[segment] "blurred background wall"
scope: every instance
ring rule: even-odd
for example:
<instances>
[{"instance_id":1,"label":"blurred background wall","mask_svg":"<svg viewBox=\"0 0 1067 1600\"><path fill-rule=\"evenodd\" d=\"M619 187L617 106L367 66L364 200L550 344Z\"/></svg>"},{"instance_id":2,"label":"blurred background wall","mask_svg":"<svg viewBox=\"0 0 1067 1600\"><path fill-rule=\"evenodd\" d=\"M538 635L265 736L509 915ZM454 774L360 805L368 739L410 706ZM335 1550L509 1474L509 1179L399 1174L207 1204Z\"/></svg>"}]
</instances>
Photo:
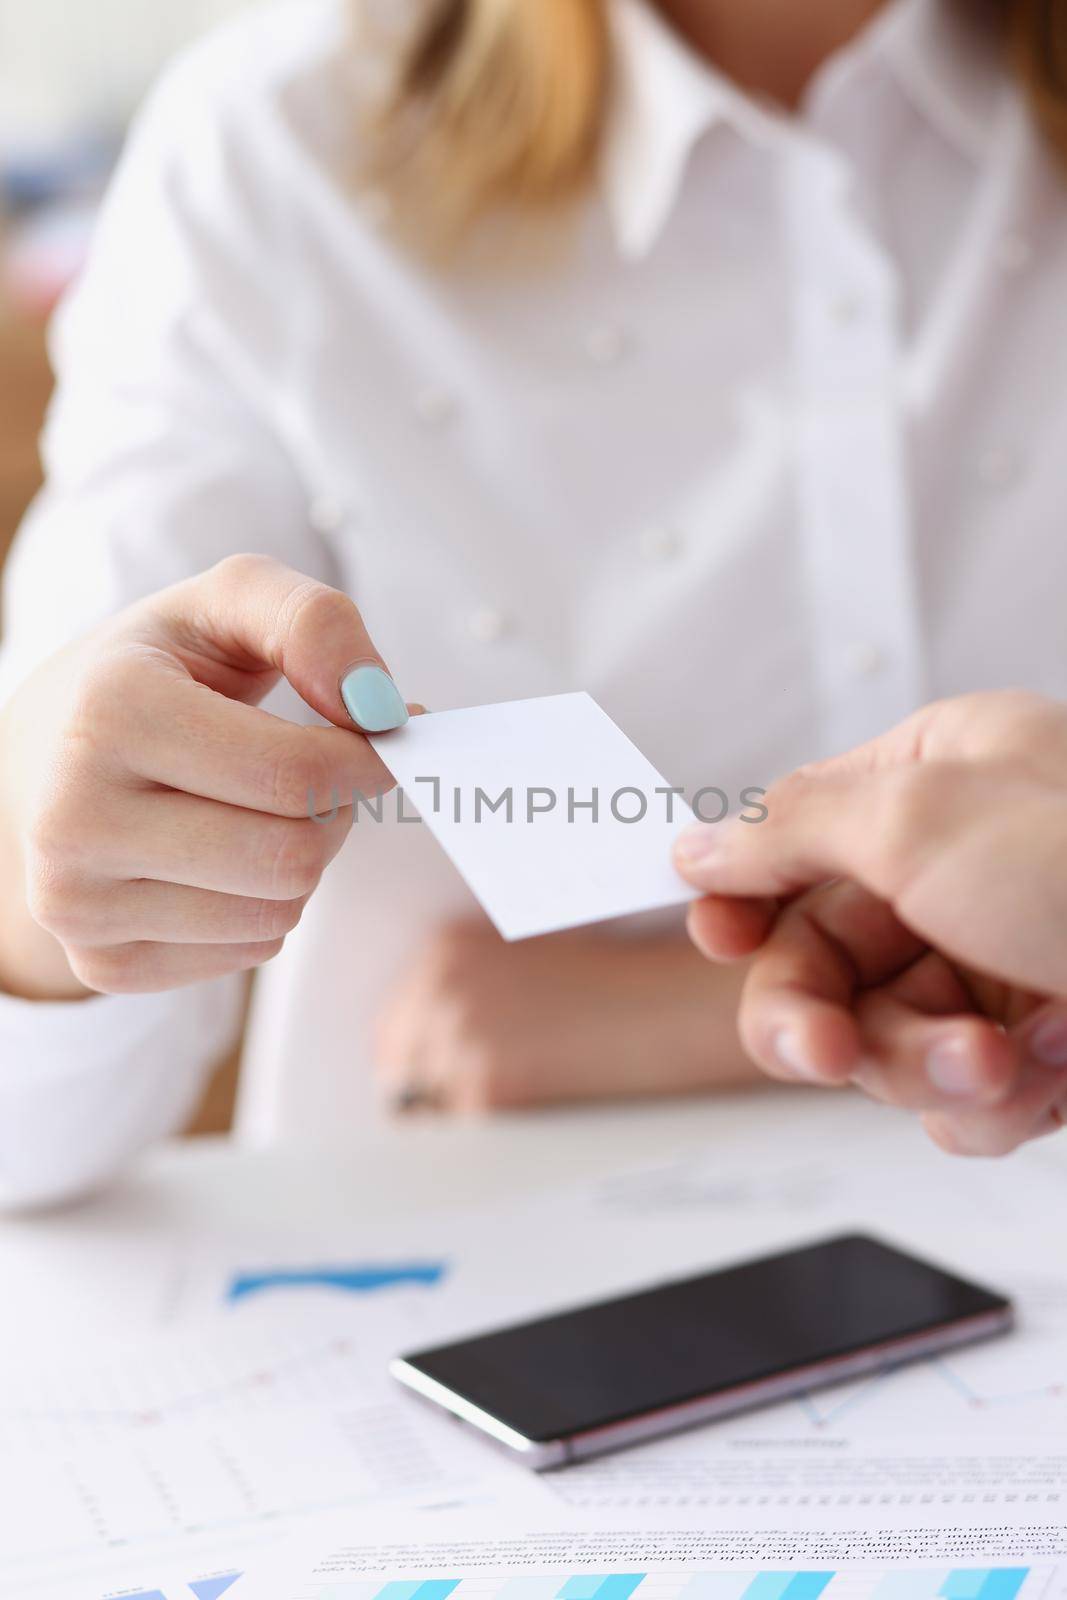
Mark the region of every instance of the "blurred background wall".
<instances>
[{"instance_id":1,"label":"blurred background wall","mask_svg":"<svg viewBox=\"0 0 1067 1600\"><path fill-rule=\"evenodd\" d=\"M35 131L54 132L72 129L81 120L126 118L166 57L195 34L236 10L244 0L92 0L91 4L72 4L70 0L0 0L0 136L19 137Z\"/></svg>"},{"instance_id":2,"label":"blurred background wall","mask_svg":"<svg viewBox=\"0 0 1067 1600\"><path fill-rule=\"evenodd\" d=\"M254 0L0 0L0 564L39 481L37 441L51 386L44 332L54 302L77 271L91 237L94 212L133 110L169 55L193 37ZM236 1075L235 1059L220 1065L193 1131L215 1131L229 1126Z\"/></svg>"}]
</instances>

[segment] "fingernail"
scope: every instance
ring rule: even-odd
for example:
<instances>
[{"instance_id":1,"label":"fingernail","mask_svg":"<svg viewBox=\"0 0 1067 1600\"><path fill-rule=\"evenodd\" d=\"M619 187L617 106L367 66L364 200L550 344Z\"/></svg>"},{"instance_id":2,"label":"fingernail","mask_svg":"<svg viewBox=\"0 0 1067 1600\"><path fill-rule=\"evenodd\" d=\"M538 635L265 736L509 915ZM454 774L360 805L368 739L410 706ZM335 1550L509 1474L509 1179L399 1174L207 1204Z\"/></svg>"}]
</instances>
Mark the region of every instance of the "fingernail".
<instances>
[{"instance_id":1,"label":"fingernail","mask_svg":"<svg viewBox=\"0 0 1067 1600\"><path fill-rule=\"evenodd\" d=\"M682 868L694 868L709 862L715 852L716 844L711 825L697 825L686 830L675 840L674 851L674 858L677 865Z\"/></svg>"},{"instance_id":2,"label":"fingernail","mask_svg":"<svg viewBox=\"0 0 1067 1600\"><path fill-rule=\"evenodd\" d=\"M340 692L347 710L355 723L366 732L377 733L399 728L409 720L409 714L403 698L392 679L384 669L374 664L362 664L351 669L343 678L340 685Z\"/></svg>"},{"instance_id":3,"label":"fingernail","mask_svg":"<svg viewBox=\"0 0 1067 1600\"><path fill-rule=\"evenodd\" d=\"M963 1155L964 1147L950 1119L946 1116L935 1113L925 1113L920 1120L928 1136L945 1153L951 1155Z\"/></svg>"},{"instance_id":4,"label":"fingernail","mask_svg":"<svg viewBox=\"0 0 1067 1600\"><path fill-rule=\"evenodd\" d=\"M1032 1058L1046 1066L1067 1066L1067 1015L1050 1015L1037 1024L1029 1036L1027 1047Z\"/></svg>"},{"instance_id":5,"label":"fingernail","mask_svg":"<svg viewBox=\"0 0 1067 1600\"><path fill-rule=\"evenodd\" d=\"M943 1040L933 1046L926 1057L926 1071L931 1084L942 1093L953 1096L966 1097L975 1095L981 1087L980 1079L966 1041L957 1038Z\"/></svg>"},{"instance_id":6,"label":"fingernail","mask_svg":"<svg viewBox=\"0 0 1067 1600\"><path fill-rule=\"evenodd\" d=\"M775 1056L780 1065L792 1076L812 1080L816 1079L817 1075L797 1036L789 1030L782 1030L773 1037L772 1048Z\"/></svg>"}]
</instances>

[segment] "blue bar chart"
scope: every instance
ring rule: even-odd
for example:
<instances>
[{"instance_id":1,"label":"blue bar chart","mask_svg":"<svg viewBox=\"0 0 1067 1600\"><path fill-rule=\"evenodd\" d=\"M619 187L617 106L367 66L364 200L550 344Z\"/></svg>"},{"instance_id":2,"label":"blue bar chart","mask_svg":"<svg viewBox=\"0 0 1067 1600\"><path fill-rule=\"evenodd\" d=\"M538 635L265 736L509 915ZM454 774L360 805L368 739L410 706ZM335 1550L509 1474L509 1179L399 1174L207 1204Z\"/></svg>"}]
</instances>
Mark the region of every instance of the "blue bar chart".
<instances>
[{"instance_id":1,"label":"blue bar chart","mask_svg":"<svg viewBox=\"0 0 1067 1600\"><path fill-rule=\"evenodd\" d=\"M777 1572L769 1571L758 1574L743 1591L742 1600L818 1600L834 1575L832 1571L817 1571Z\"/></svg>"},{"instance_id":2,"label":"blue bar chart","mask_svg":"<svg viewBox=\"0 0 1067 1600\"><path fill-rule=\"evenodd\" d=\"M939 1590L939 1596L944 1600L1015 1600L1029 1569L1021 1568L976 1569L951 1572Z\"/></svg>"},{"instance_id":3,"label":"blue bar chart","mask_svg":"<svg viewBox=\"0 0 1067 1600\"><path fill-rule=\"evenodd\" d=\"M643 1574L619 1574L604 1576L592 1574L570 1578L558 1591L557 1600L628 1600L643 1580Z\"/></svg>"},{"instance_id":4,"label":"blue bar chart","mask_svg":"<svg viewBox=\"0 0 1067 1600\"><path fill-rule=\"evenodd\" d=\"M881 1570L783 1569L695 1571L675 1568L649 1572L502 1574L468 1574L461 1578L431 1577L384 1582L367 1579L308 1591L308 1600L1044 1600L1048 1574L1024 1566Z\"/></svg>"},{"instance_id":5,"label":"blue bar chart","mask_svg":"<svg viewBox=\"0 0 1067 1600\"><path fill-rule=\"evenodd\" d=\"M906 1571L888 1574L877 1585L871 1600L1016 1600L1030 1573L1030 1568L1018 1566L933 1569L924 1572Z\"/></svg>"},{"instance_id":6,"label":"blue bar chart","mask_svg":"<svg viewBox=\"0 0 1067 1600\"><path fill-rule=\"evenodd\" d=\"M750 1572L737 1570L726 1572L701 1572L690 1577L680 1592L679 1600L818 1600L833 1579L834 1573L828 1570L807 1571L803 1570Z\"/></svg>"},{"instance_id":7,"label":"blue bar chart","mask_svg":"<svg viewBox=\"0 0 1067 1600\"><path fill-rule=\"evenodd\" d=\"M460 1580L442 1579L427 1579L425 1580L395 1581L387 1584L377 1591L377 1600L446 1600L458 1586Z\"/></svg>"},{"instance_id":8,"label":"blue bar chart","mask_svg":"<svg viewBox=\"0 0 1067 1600\"><path fill-rule=\"evenodd\" d=\"M447 1275L447 1264L439 1261L313 1266L242 1272L233 1276L225 1296L231 1302L238 1302L267 1292L315 1289L328 1289L351 1295L369 1295L403 1287L436 1288Z\"/></svg>"},{"instance_id":9,"label":"blue bar chart","mask_svg":"<svg viewBox=\"0 0 1067 1600\"><path fill-rule=\"evenodd\" d=\"M123 1600L179 1600L210 1600L221 1600L237 1583L242 1573L232 1571L225 1574L218 1574L191 1580L181 1585L177 1593L172 1585L167 1590L159 1589L144 1590L126 1594Z\"/></svg>"},{"instance_id":10,"label":"blue bar chart","mask_svg":"<svg viewBox=\"0 0 1067 1600\"><path fill-rule=\"evenodd\" d=\"M192 1581L189 1586L192 1595L198 1600L219 1600L233 1588L241 1574L237 1572Z\"/></svg>"}]
</instances>

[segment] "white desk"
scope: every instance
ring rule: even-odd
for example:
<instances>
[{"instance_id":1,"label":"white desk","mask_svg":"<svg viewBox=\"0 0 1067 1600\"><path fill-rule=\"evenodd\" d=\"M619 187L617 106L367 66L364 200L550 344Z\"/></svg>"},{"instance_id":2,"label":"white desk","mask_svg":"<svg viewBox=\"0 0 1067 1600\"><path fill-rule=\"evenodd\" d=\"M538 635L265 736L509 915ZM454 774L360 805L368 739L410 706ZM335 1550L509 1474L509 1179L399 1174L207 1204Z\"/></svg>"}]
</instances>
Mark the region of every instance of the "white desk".
<instances>
[{"instance_id":1,"label":"white desk","mask_svg":"<svg viewBox=\"0 0 1067 1600\"><path fill-rule=\"evenodd\" d=\"M333 1503L339 1479L330 1465L325 1491L317 1471L327 1461L359 1498L364 1441L353 1451L352 1417L365 1402L365 1375L349 1353L371 1334L367 1304L329 1291L251 1298L236 1312L226 1293L236 1269L443 1257L449 1267L441 1296L389 1303L385 1316L470 1316L472 1293L478 1321L518 1314L843 1228L876 1228L1016 1291L1035 1314L1017 1341L967 1367L975 1394L1012 1402L972 1413L966 1388L922 1369L870 1392L863 1409L790 1417L792 1425L856 1433L853 1448L890 1497L916 1473L915 1462L876 1467L886 1450L880 1430L911 1426L900 1449L921 1455L939 1432L965 1431L952 1448L960 1496L987 1488L986 1456L1009 1448L1015 1474L1004 1493L1047 1491L1046 1467L1036 1445L999 1439L1001 1418L1027 1431L1062 1427L1066 1313L1061 1223L1067 1199L1067 1137L1042 1142L1007 1163L955 1163L925 1142L914 1121L848 1095L766 1092L752 1097L505 1118L477 1125L432 1121L366 1130L329 1149L256 1152L219 1140L172 1144L151 1153L112 1189L80 1207L0 1223L0 1361L13 1423L46 1452L19 1456L26 1489L19 1527L33 1558L92 1562L100 1587L60 1589L62 1600L93 1600L107 1588L158 1588L157 1560L202 1551L204 1568L246 1558L242 1541L253 1525L277 1529L309 1505ZM666 1472L678 1495L737 1493L735 1461L704 1460L699 1434L676 1445ZM803 1504L841 1488L832 1454L825 1483L809 1462L805 1432L797 1458L776 1456L774 1470ZM216 1432L241 1466L233 1481L201 1472L216 1449ZM372 1393L372 1445L388 1468L395 1447ZM104 1509L87 1528L77 1486L85 1480ZM283 1387L229 1408L265 1372ZM158 1412L147 1476L138 1426ZM770 1412L750 1423L777 1438L783 1422ZM635 1493L661 1493L654 1461ZM442 1464L457 1447L455 1431L435 1422L448 1438Z\"/></svg>"},{"instance_id":2,"label":"white desk","mask_svg":"<svg viewBox=\"0 0 1067 1600\"><path fill-rule=\"evenodd\" d=\"M913 1120L849 1094L767 1092L749 1096L502 1117L481 1123L424 1120L354 1131L350 1141L327 1148L251 1151L223 1139L175 1142L149 1153L110 1190L76 1207L0 1222L0 1280L17 1293L19 1343L55 1327L58 1308L69 1330L82 1322L135 1329L146 1308L141 1294L164 1249L176 1240L219 1248L254 1234L338 1240L348 1221L366 1238L366 1225L454 1206L481 1208L635 1165L665 1161L681 1152L720 1151L724 1166L756 1159L764 1166L794 1162L808 1149L848 1178L850 1196L836 1221L893 1225L929 1181L941 1192L920 1232L932 1252L982 1230L982 1237L1033 1225L1060 1229L1067 1204L1067 1135L1038 1143L1005 1163L968 1163L941 1156L922 1136ZM708 1220L709 1245L731 1230L729 1212ZM1058 1218L1048 1215L1049 1182L1054 1196L1061 1178L1065 1205ZM914 1208L904 1236L914 1239L918 1230ZM1044 1196L1037 1211L1028 1206L1028 1195Z\"/></svg>"}]
</instances>

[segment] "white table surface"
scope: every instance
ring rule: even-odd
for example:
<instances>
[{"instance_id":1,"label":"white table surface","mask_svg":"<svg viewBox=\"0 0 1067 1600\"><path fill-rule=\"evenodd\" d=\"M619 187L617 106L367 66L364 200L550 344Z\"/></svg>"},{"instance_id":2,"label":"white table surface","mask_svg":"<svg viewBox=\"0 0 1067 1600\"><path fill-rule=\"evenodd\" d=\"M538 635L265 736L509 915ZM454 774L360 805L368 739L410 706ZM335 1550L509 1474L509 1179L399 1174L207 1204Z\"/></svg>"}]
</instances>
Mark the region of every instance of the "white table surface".
<instances>
[{"instance_id":1,"label":"white table surface","mask_svg":"<svg viewBox=\"0 0 1067 1600\"><path fill-rule=\"evenodd\" d=\"M107 1191L79 1205L0 1221L0 1279L17 1288L19 1342L33 1337L35 1320L55 1326L57 1308L67 1304L72 1320L106 1310L112 1323L137 1323L139 1284L170 1240L225 1250L227 1240L278 1237L338 1240L349 1225L365 1239L367 1226L455 1207L485 1210L613 1171L708 1151L728 1165L758 1160L765 1170L810 1151L848 1177L860 1221L888 1223L910 1202L912 1240L920 1214L931 1244L967 1233L973 1211L984 1229L1029 1227L1028 1195L1041 1196L1039 1225L1061 1236L1063 1212L1049 1217L1049 1195L1056 1210L1060 1179L1067 1210L1067 1135L1038 1143L1006 1162L958 1162L932 1149L914 1120L850 1094L768 1091L745 1096L504 1116L481 1122L421 1120L370 1127L328 1147L250 1150L223 1138L173 1142L148 1153ZM925 1227L914 1197L935 1180L939 1195ZM721 1212L709 1221L709 1238L720 1239L731 1218Z\"/></svg>"},{"instance_id":2,"label":"white table surface","mask_svg":"<svg viewBox=\"0 0 1067 1600\"><path fill-rule=\"evenodd\" d=\"M325 1145L246 1148L227 1137L174 1140L149 1151L106 1190L79 1203L24 1216L0 1218L0 1255L13 1240L75 1240L88 1251L97 1243L177 1224L215 1238L246 1227L335 1228L342 1217L411 1217L426 1208L486 1206L593 1176L715 1147L724 1153L756 1143L787 1158L806 1142L835 1143L844 1162L863 1161L862 1151L873 1139L883 1148L887 1140L911 1157L918 1142L914 1119L873 1105L856 1095L769 1090L749 1094L509 1114L478 1120L421 1117L378 1122Z\"/></svg>"},{"instance_id":3,"label":"white table surface","mask_svg":"<svg viewBox=\"0 0 1067 1600\"><path fill-rule=\"evenodd\" d=\"M255 1151L221 1139L172 1143L151 1152L107 1191L80 1205L0 1222L0 1276L6 1313L0 1322L0 1366L16 1416L24 1393L81 1397L96 1392L77 1377L82 1366L111 1391L166 1395L196 1372L224 1382L271 1338L270 1360L306 1343L306 1328L355 1329L364 1308L329 1294L254 1298L235 1319L226 1292L232 1270L274 1264L370 1259L400 1237L418 1252L444 1248L461 1324L469 1292L503 1300L516 1293L523 1313L851 1226L872 1227L1023 1296L1036 1293L1037 1335L1067 1275L1062 1220L1067 1201L1067 1136L1036 1144L1006 1163L957 1163L930 1147L913 1120L848 1094L764 1092L744 1097L506 1117L481 1123L430 1121L367 1128L328 1148ZM145 1582L124 1564L156 1551L91 1552L100 1588L60 1590L64 1600ZM175 1432L156 1436L153 1447L183 1470L182 1417ZM1021 1389L1032 1381L1029 1352L1039 1341L1018 1344ZM126 1530L126 1509L110 1489L109 1513ZM637 1168L646 1174L605 1182L611 1173ZM206 1564L234 1559L229 1544ZM76 1431L70 1448L84 1461Z\"/></svg>"}]
</instances>

